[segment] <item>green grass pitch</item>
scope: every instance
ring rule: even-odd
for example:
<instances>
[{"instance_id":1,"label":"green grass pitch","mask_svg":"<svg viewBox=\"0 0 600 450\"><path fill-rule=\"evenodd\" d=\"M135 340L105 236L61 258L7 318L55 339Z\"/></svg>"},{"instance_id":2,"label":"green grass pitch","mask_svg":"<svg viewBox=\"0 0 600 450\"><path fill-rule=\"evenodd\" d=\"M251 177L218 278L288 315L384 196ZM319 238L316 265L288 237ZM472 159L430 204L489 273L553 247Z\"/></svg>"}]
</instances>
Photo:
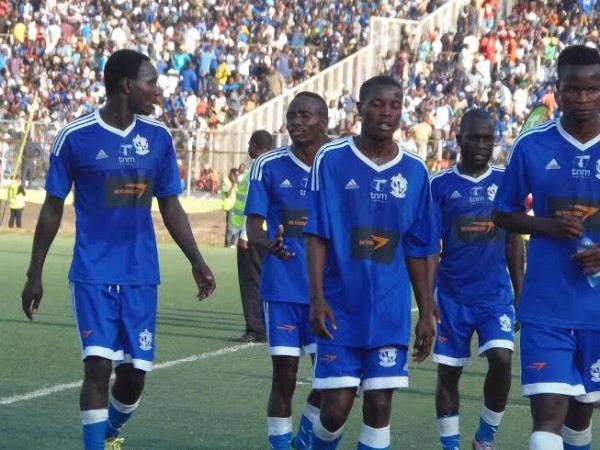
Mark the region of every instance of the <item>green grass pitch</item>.
<instances>
[{"instance_id":1,"label":"green grass pitch","mask_svg":"<svg viewBox=\"0 0 600 450\"><path fill-rule=\"evenodd\" d=\"M162 283L159 292L156 369L149 374L140 410L124 431L126 449L266 449L266 402L270 386L270 361L263 346L238 344L230 340L243 332L243 319L236 276L235 250L208 248L203 250L217 277L218 289L212 297L200 304L195 298L194 286L187 261L174 244L160 244ZM58 238L51 249L44 273L44 299L33 323L28 323L21 310L20 295L29 258L32 236L0 235L1 272L0 323L0 448L21 449L81 449L77 386L83 375L78 343L72 315L66 278L72 251L72 238ZM422 365L410 364L410 389L395 394L392 422L392 449L439 449L434 409L435 365L428 361ZM518 357L514 357L513 386L509 406L498 435L498 448L503 449L527 449L531 422L527 401L520 396L518 373ZM477 426L483 380L486 368L485 362L476 357L474 364L465 370L461 384L461 427L463 448L470 448L470 442ZM310 363L303 360L294 402L294 425L296 429L302 404L310 388ZM356 400L340 449L354 449L360 427L362 398Z\"/></svg>"}]
</instances>

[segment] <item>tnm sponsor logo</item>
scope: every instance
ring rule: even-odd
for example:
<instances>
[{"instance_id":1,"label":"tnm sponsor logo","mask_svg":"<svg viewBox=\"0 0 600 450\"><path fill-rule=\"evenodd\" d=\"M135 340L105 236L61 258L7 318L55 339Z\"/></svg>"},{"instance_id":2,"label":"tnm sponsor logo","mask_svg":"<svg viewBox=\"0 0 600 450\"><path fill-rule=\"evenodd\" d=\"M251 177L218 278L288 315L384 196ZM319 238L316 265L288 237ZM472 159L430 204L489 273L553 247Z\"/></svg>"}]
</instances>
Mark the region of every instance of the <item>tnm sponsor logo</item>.
<instances>
[{"instance_id":1,"label":"tnm sponsor logo","mask_svg":"<svg viewBox=\"0 0 600 450\"><path fill-rule=\"evenodd\" d=\"M395 254L400 238L399 232L368 227L356 228L351 230L351 254L353 259L369 259L375 262L386 264L391 263Z\"/></svg>"},{"instance_id":2,"label":"tnm sponsor logo","mask_svg":"<svg viewBox=\"0 0 600 450\"><path fill-rule=\"evenodd\" d=\"M566 198L550 197L548 201L548 215L556 217L573 217L581 221L586 231L596 233L600 233L600 204L597 200L593 200L581 198Z\"/></svg>"},{"instance_id":3,"label":"tnm sponsor logo","mask_svg":"<svg viewBox=\"0 0 600 450\"><path fill-rule=\"evenodd\" d=\"M293 238L299 238L303 236L302 232L306 224L308 216L308 210L302 209L284 209L282 212L282 218L281 222L284 227L284 237Z\"/></svg>"},{"instance_id":4,"label":"tnm sponsor logo","mask_svg":"<svg viewBox=\"0 0 600 450\"><path fill-rule=\"evenodd\" d=\"M111 177L106 179L105 184L105 193L106 205L110 207L151 207L154 183L152 179L144 177Z\"/></svg>"},{"instance_id":5,"label":"tnm sponsor logo","mask_svg":"<svg viewBox=\"0 0 600 450\"><path fill-rule=\"evenodd\" d=\"M453 229L454 239L460 242L465 243L493 242L498 241L504 237L504 232L493 223L489 215L485 216L471 215L458 216L454 218Z\"/></svg>"}]
</instances>

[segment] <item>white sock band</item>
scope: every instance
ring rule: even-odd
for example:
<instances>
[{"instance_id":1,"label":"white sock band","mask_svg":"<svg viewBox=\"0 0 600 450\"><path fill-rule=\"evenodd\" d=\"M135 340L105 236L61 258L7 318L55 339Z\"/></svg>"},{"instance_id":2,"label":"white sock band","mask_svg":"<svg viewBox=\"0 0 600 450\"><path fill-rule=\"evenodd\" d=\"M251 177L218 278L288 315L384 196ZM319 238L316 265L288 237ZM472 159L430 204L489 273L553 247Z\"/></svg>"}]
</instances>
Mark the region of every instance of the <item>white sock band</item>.
<instances>
[{"instance_id":1,"label":"white sock band","mask_svg":"<svg viewBox=\"0 0 600 450\"><path fill-rule=\"evenodd\" d=\"M499 426L501 422L502 418L504 414L504 411L498 412L493 411L489 409L483 404L482 404L480 412L481 418L487 423L493 426Z\"/></svg>"},{"instance_id":2,"label":"white sock band","mask_svg":"<svg viewBox=\"0 0 600 450\"><path fill-rule=\"evenodd\" d=\"M380 449L389 448L391 440L390 435L390 426L385 427L381 428L373 428L363 423L361 429L359 437L359 442L368 446L375 449L382 448Z\"/></svg>"},{"instance_id":3,"label":"white sock band","mask_svg":"<svg viewBox=\"0 0 600 450\"><path fill-rule=\"evenodd\" d=\"M80 411L80 416L82 425L89 425L101 422L107 421L108 417L108 409L98 409L94 410L88 410Z\"/></svg>"},{"instance_id":4,"label":"white sock band","mask_svg":"<svg viewBox=\"0 0 600 450\"><path fill-rule=\"evenodd\" d=\"M317 417L313 422L313 430L315 435L322 441L329 442L333 441L342 435L344 427L342 426L339 430L332 432L329 431L324 428L320 420L320 417Z\"/></svg>"},{"instance_id":5,"label":"white sock band","mask_svg":"<svg viewBox=\"0 0 600 450\"><path fill-rule=\"evenodd\" d=\"M437 419L438 430L440 437L453 436L459 434L459 414L454 416L446 417L442 417Z\"/></svg>"},{"instance_id":6,"label":"white sock band","mask_svg":"<svg viewBox=\"0 0 600 450\"><path fill-rule=\"evenodd\" d=\"M126 405L118 401L118 400L111 396L110 401L114 408L121 413L125 414L129 414L134 412L139 406L140 402L139 398L138 401L131 405Z\"/></svg>"},{"instance_id":7,"label":"white sock band","mask_svg":"<svg viewBox=\"0 0 600 450\"><path fill-rule=\"evenodd\" d=\"M529 450L563 450L563 442L562 437L556 434L550 432L540 431L536 431L531 434L530 441Z\"/></svg>"},{"instance_id":8,"label":"white sock band","mask_svg":"<svg viewBox=\"0 0 600 450\"><path fill-rule=\"evenodd\" d=\"M271 436L286 434L292 432L292 417L285 418L273 417L267 417L268 427L268 435Z\"/></svg>"},{"instance_id":9,"label":"white sock band","mask_svg":"<svg viewBox=\"0 0 600 450\"><path fill-rule=\"evenodd\" d=\"M581 431L577 431L565 426L562 427L562 436L564 443L574 446L584 446L589 445L592 441L592 429L591 425L585 430Z\"/></svg>"},{"instance_id":10,"label":"white sock band","mask_svg":"<svg viewBox=\"0 0 600 450\"><path fill-rule=\"evenodd\" d=\"M320 409L313 405L307 402L305 402L303 409L303 415L307 417L311 422L314 422L315 418L318 417L320 413Z\"/></svg>"}]
</instances>

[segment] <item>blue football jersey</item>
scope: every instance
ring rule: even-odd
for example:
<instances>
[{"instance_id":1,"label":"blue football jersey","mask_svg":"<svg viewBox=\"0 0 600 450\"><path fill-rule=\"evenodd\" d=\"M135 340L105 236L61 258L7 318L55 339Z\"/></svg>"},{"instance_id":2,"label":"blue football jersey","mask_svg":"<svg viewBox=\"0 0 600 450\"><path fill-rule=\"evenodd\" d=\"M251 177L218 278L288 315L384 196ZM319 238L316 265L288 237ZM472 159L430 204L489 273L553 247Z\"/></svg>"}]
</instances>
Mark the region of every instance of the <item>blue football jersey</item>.
<instances>
[{"instance_id":1,"label":"blue football jersey","mask_svg":"<svg viewBox=\"0 0 600 450\"><path fill-rule=\"evenodd\" d=\"M327 144L319 150L312 170L309 217L304 233L315 235L328 241L327 261L324 276L324 293L336 317L338 328L333 330L334 340L326 342L344 346L370 348L386 345L408 345L411 331L411 287L405 261L407 257L425 257L437 253L438 245L435 238L430 187L427 170L422 160L399 147L398 157L381 166L376 165L358 150L351 136Z\"/></svg>"},{"instance_id":2,"label":"blue football jersey","mask_svg":"<svg viewBox=\"0 0 600 450\"><path fill-rule=\"evenodd\" d=\"M69 275L70 280L86 283L135 285L156 284L160 283L157 250L151 212L152 198L179 195L181 188L172 138L164 124L142 116L135 116L133 123L125 130L119 130L105 123L96 111L77 119L59 131L52 146L49 170L46 181L46 190L49 195L64 199L73 187L76 218L76 235L73 259Z\"/></svg>"},{"instance_id":3,"label":"blue football jersey","mask_svg":"<svg viewBox=\"0 0 600 450\"><path fill-rule=\"evenodd\" d=\"M283 261L269 254L265 258L261 276L260 294L263 301L276 301L308 304L308 279L306 267L303 230L308 214L308 200L307 189L310 168L295 156L290 147L284 147L266 153L257 159L253 164L245 210L246 215L254 214L266 219L269 240L274 238L280 224L284 226L284 242L290 252L296 253L294 257L287 261Z\"/></svg>"},{"instance_id":4,"label":"blue football jersey","mask_svg":"<svg viewBox=\"0 0 600 450\"><path fill-rule=\"evenodd\" d=\"M600 242L600 144L600 136L584 144L579 142L562 128L559 118L537 126L522 134L514 144L504 179L499 187L494 206L498 210L503 212L524 211L525 199L530 192L533 197L533 209L536 217L572 216L581 220L586 234L595 242ZM590 287L579 263L570 257L576 253L576 242L571 240L560 240L541 235L532 235L530 240L526 274L517 317L522 322L528 321L550 326L577 329L600 329L600 291Z\"/></svg>"},{"instance_id":5,"label":"blue football jersey","mask_svg":"<svg viewBox=\"0 0 600 450\"><path fill-rule=\"evenodd\" d=\"M495 226L491 219L492 206L499 185L504 175L504 170L491 167L483 174L476 178L460 173L456 165L436 174L431 179L431 186L438 237L442 240L441 260L438 271L436 287L438 291L458 302L477 305L492 305L512 303L513 298L512 287L505 256L506 232L502 229Z\"/></svg>"}]
</instances>

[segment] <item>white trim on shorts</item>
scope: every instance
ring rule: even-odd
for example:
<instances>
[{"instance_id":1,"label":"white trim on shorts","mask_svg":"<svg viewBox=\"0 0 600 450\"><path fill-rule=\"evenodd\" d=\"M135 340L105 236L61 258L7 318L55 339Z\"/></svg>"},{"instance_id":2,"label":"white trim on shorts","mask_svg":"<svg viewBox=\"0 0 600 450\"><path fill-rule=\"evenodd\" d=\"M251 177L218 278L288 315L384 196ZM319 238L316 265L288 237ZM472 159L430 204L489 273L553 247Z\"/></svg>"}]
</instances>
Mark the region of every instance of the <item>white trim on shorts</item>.
<instances>
[{"instance_id":1,"label":"white trim on shorts","mask_svg":"<svg viewBox=\"0 0 600 450\"><path fill-rule=\"evenodd\" d=\"M361 387L363 391L375 390L392 389L409 388L409 380L408 376L396 376L394 377L382 377L368 378L362 381Z\"/></svg>"},{"instance_id":2,"label":"white trim on shorts","mask_svg":"<svg viewBox=\"0 0 600 450\"><path fill-rule=\"evenodd\" d=\"M361 379L357 377L345 376L342 377L314 378L312 385L313 389L329 389L350 388L359 387Z\"/></svg>"},{"instance_id":3,"label":"white trim on shorts","mask_svg":"<svg viewBox=\"0 0 600 450\"><path fill-rule=\"evenodd\" d=\"M83 349L81 353L82 356L82 360L90 356L96 356L111 360L112 361L119 361L123 359L123 350L114 351L111 349L99 346L88 346Z\"/></svg>"},{"instance_id":4,"label":"white trim on shorts","mask_svg":"<svg viewBox=\"0 0 600 450\"><path fill-rule=\"evenodd\" d=\"M444 355L434 353L432 357L432 361L436 363L445 365L453 367L465 367L470 365L472 361L470 357L460 358L455 358Z\"/></svg>"},{"instance_id":5,"label":"white trim on shorts","mask_svg":"<svg viewBox=\"0 0 600 450\"><path fill-rule=\"evenodd\" d=\"M593 391L595 392L590 392L583 395L578 395L574 397L576 401L583 403L594 403L598 401L600 401L600 391Z\"/></svg>"},{"instance_id":6,"label":"white trim on shorts","mask_svg":"<svg viewBox=\"0 0 600 450\"><path fill-rule=\"evenodd\" d=\"M299 357L307 355L314 355L316 352L316 343L313 343L306 346L300 348L296 347L278 346L272 347L268 346L267 351L270 356L286 356Z\"/></svg>"},{"instance_id":7,"label":"white trim on shorts","mask_svg":"<svg viewBox=\"0 0 600 450\"><path fill-rule=\"evenodd\" d=\"M482 356L488 350L494 348L501 348L508 349L514 352L514 342L507 340L499 339L491 340L487 342L482 346L478 350L478 356Z\"/></svg>"},{"instance_id":8,"label":"white trim on shorts","mask_svg":"<svg viewBox=\"0 0 600 450\"><path fill-rule=\"evenodd\" d=\"M584 386L582 384L572 385L565 383L559 383L554 382L550 383L535 383L522 385L522 396L528 396L540 394L560 394L574 397L586 395Z\"/></svg>"},{"instance_id":9,"label":"white trim on shorts","mask_svg":"<svg viewBox=\"0 0 600 450\"><path fill-rule=\"evenodd\" d=\"M114 361L113 367L117 367L121 364L132 364L134 368L148 372L152 371L153 362L148 360L136 359L132 359L131 354L125 354L122 359L118 361Z\"/></svg>"}]
</instances>

